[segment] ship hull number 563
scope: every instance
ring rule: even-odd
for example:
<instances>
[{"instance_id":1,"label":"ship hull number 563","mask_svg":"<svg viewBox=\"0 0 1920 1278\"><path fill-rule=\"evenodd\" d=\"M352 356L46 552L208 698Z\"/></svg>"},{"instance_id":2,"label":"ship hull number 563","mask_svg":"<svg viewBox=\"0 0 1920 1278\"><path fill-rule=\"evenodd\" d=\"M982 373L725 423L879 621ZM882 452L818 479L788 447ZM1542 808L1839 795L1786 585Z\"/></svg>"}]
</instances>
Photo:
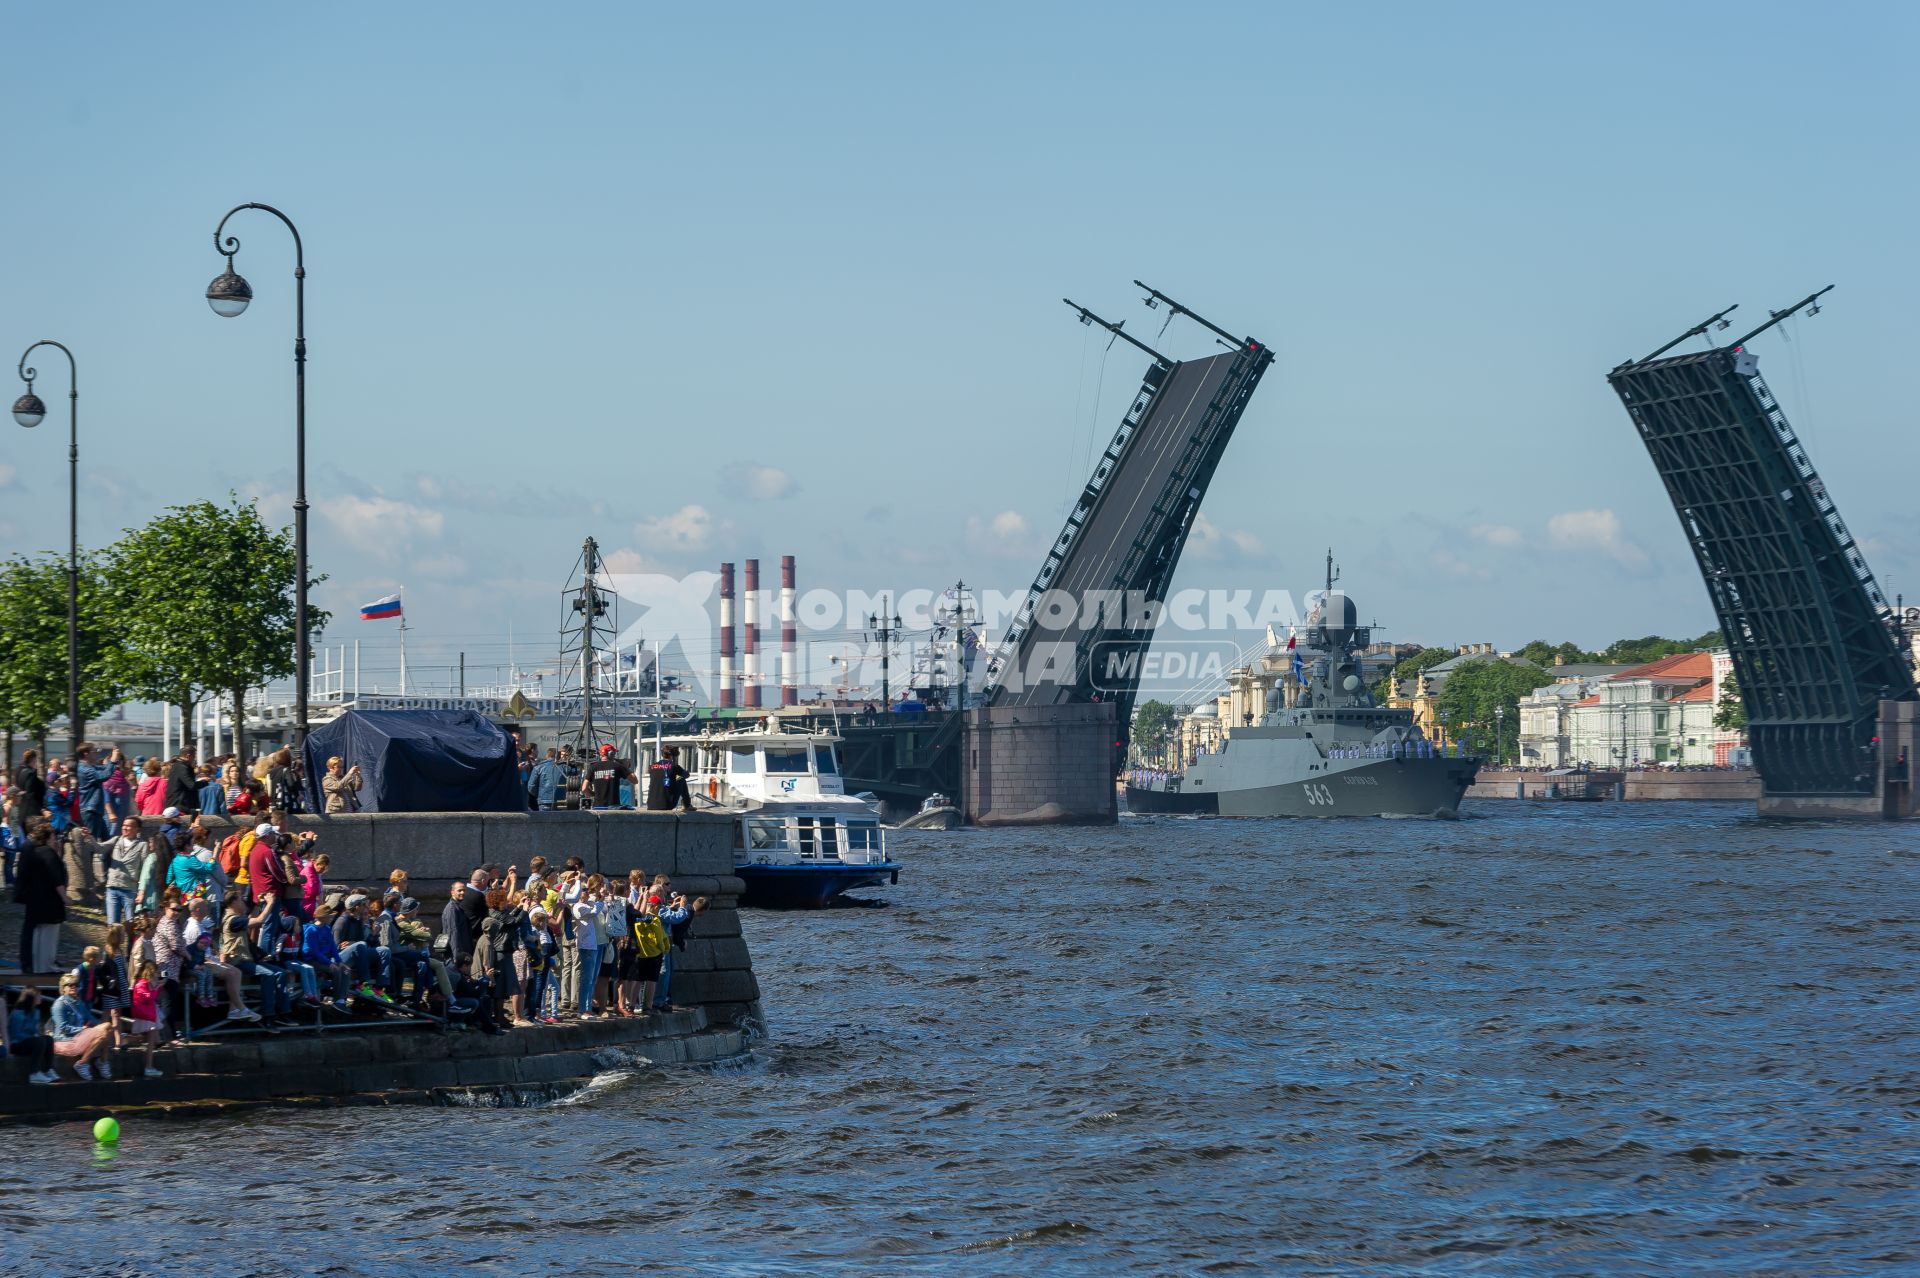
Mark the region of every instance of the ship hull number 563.
<instances>
[{"instance_id":1,"label":"ship hull number 563","mask_svg":"<svg viewBox=\"0 0 1920 1278\"><path fill-rule=\"evenodd\" d=\"M1305 782L1302 787L1309 806L1333 806L1334 800L1332 793L1325 784L1314 782Z\"/></svg>"}]
</instances>

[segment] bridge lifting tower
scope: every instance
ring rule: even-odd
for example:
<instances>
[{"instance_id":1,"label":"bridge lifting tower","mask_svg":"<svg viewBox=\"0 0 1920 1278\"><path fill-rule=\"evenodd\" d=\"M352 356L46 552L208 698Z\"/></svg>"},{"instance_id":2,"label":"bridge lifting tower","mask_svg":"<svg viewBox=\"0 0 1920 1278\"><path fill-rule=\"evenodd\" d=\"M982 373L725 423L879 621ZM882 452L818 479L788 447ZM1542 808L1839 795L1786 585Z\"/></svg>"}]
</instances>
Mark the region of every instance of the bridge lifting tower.
<instances>
[{"instance_id":1,"label":"bridge lifting tower","mask_svg":"<svg viewBox=\"0 0 1920 1278\"><path fill-rule=\"evenodd\" d=\"M1904 632L1778 402L1760 375L1752 340L1804 308L1817 313L1821 289L1729 344L1676 356L1668 353L1687 340L1730 328L1728 307L1647 356L1615 367L1608 376L1656 466L1698 563L1726 641L1744 707L1754 763L1763 783L1762 812L1782 815L1907 814L1912 806L1908 773L1917 690Z\"/></svg>"},{"instance_id":2,"label":"bridge lifting tower","mask_svg":"<svg viewBox=\"0 0 1920 1278\"><path fill-rule=\"evenodd\" d=\"M1138 390L1053 543L995 655L981 708L970 712L966 798L970 820L1032 798L1034 809L1065 809L1042 820L1112 820L1115 804L1112 780L1119 770L1144 657L1200 504L1254 390L1274 358L1267 346L1219 327L1137 279L1148 307L1191 319L1212 333L1224 350L1194 360L1174 360L1072 300L1064 299L1082 321L1129 343L1151 360Z\"/></svg>"}]
</instances>

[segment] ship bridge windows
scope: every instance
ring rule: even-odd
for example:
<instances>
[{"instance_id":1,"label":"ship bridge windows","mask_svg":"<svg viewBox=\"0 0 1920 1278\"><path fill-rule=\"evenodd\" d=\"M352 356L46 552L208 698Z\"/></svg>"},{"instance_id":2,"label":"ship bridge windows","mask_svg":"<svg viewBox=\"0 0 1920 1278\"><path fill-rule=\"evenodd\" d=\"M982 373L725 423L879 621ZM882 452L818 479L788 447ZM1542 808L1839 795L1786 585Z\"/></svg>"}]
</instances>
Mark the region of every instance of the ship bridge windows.
<instances>
[{"instance_id":1,"label":"ship bridge windows","mask_svg":"<svg viewBox=\"0 0 1920 1278\"><path fill-rule=\"evenodd\" d=\"M804 749L778 749L770 748L765 751L766 770L769 775L781 775L804 774L808 772L808 751Z\"/></svg>"},{"instance_id":2,"label":"ship bridge windows","mask_svg":"<svg viewBox=\"0 0 1920 1278\"><path fill-rule=\"evenodd\" d=\"M838 775L838 771L834 748L824 745L814 747L818 774L825 776Z\"/></svg>"},{"instance_id":3,"label":"ship bridge windows","mask_svg":"<svg viewBox=\"0 0 1920 1278\"><path fill-rule=\"evenodd\" d=\"M785 820L777 818L748 818L745 823L747 845L749 849L759 851L785 851L788 847L788 826Z\"/></svg>"},{"instance_id":4,"label":"ship bridge windows","mask_svg":"<svg viewBox=\"0 0 1920 1278\"><path fill-rule=\"evenodd\" d=\"M752 774L755 770L755 750L749 746L734 746L728 750L728 770L730 774Z\"/></svg>"}]
</instances>

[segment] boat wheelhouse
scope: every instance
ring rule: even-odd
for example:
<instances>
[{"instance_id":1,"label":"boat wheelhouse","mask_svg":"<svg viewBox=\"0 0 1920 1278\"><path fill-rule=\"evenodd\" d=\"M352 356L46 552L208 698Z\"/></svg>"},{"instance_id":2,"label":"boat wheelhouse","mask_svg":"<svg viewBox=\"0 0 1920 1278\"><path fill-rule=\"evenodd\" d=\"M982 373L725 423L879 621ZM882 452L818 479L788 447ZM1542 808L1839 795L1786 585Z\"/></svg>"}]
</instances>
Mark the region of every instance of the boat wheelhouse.
<instances>
[{"instance_id":1,"label":"boat wheelhouse","mask_svg":"<svg viewBox=\"0 0 1920 1278\"><path fill-rule=\"evenodd\" d=\"M641 769L650 768L667 745L675 746L697 809L728 811L734 818L734 869L745 885L742 906L821 906L851 889L898 882L899 866L890 857L878 812L868 802L847 794L838 767L837 734L787 730L771 716L750 728L693 735L669 735L638 742Z\"/></svg>"}]
</instances>

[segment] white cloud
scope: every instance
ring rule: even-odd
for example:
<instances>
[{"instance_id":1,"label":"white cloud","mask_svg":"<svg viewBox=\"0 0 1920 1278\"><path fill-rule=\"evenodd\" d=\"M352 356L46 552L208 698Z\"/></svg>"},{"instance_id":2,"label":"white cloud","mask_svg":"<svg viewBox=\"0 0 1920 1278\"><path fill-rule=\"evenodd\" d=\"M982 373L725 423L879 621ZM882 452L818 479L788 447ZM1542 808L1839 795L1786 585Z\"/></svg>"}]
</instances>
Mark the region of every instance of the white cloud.
<instances>
[{"instance_id":1,"label":"white cloud","mask_svg":"<svg viewBox=\"0 0 1920 1278\"><path fill-rule=\"evenodd\" d=\"M314 507L340 537L362 552L383 557L394 550L403 548L415 538L438 538L444 530L444 517L440 511L379 495L350 494L322 497L313 502Z\"/></svg>"},{"instance_id":2,"label":"white cloud","mask_svg":"<svg viewBox=\"0 0 1920 1278\"><path fill-rule=\"evenodd\" d=\"M635 526L635 538L645 546L683 551L704 550L710 546L714 529L714 517L705 507L690 503L669 514L639 521Z\"/></svg>"},{"instance_id":3,"label":"white cloud","mask_svg":"<svg viewBox=\"0 0 1920 1278\"><path fill-rule=\"evenodd\" d=\"M1491 575L1487 569L1473 562L1463 559L1444 547L1436 547L1429 555L1430 562L1436 570L1449 577L1483 580L1489 579Z\"/></svg>"},{"instance_id":4,"label":"white cloud","mask_svg":"<svg viewBox=\"0 0 1920 1278\"><path fill-rule=\"evenodd\" d=\"M741 492L754 500L765 501L778 500L792 495L797 489L797 484L789 473L777 467L744 462L737 462L725 468L720 478L730 491Z\"/></svg>"},{"instance_id":5,"label":"white cloud","mask_svg":"<svg viewBox=\"0 0 1920 1278\"><path fill-rule=\"evenodd\" d=\"M1610 509L1561 512L1550 517L1546 526L1550 543L1555 549L1601 553L1627 568L1644 568L1648 560L1646 553L1627 537L1619 517Z\"/></svg>"},{"instance_id":6,"label":"white cloud","mask_svg":"<svg viewBox=\"0 0 1920 1278\"><path fill-rule=\"evenodd\" d=\"M970 516L966 522L966 539L975 549L987 553L1016 557L1029 557L1038 554L1032 527L1027 518L1012 510L1006 510L988 517Z\"/></svg>"},{"instance_id":7,"label":"white cloud","mask_svg":"<svg viewBox=\"0 0 1920 1278\"><path fill-rule=\"evenodd\" d=\"M0 462L0 489L9 488L13 483L17 473L14 466Z\"/></svg>"},{"instance_id":8,"label":"white cloud","mask_svg":"<svg viewBox=\"0 0 1920 1278\"><path fill-rule=\"evenodd\" d=\"M1204 515L1196 515L1187 539L1187 551L1201 558L1214 559L1225 557L1258 557L1266 554L1264 544L1254 535L1245 531L1224 529L1214 524Z\"/></svg>"},{"instance_id":9,"label":"white cloud","mask_svg":"<svg viewBox=\"0 0 1920 1278\"><path fill-rule=\"evenodd\" d=\"M1483 523L1474 525L1467 531L1470 537L1487 545L1504 548L1519 547L1525 540L1523 534L1517 529L1508 525Z\"/></svg>"},{"instance_id":10,"label":"white cloud","mask_svg":"<svg viewBox=\"0 0 1920 1278\"><path fill-rule=\"evenodd\" d=\"M618 575L646 574L664 572L663 567L654 560L633 549L619 549L602 556L603 567L606 572Z\"/></svg>"}]
</instances>

